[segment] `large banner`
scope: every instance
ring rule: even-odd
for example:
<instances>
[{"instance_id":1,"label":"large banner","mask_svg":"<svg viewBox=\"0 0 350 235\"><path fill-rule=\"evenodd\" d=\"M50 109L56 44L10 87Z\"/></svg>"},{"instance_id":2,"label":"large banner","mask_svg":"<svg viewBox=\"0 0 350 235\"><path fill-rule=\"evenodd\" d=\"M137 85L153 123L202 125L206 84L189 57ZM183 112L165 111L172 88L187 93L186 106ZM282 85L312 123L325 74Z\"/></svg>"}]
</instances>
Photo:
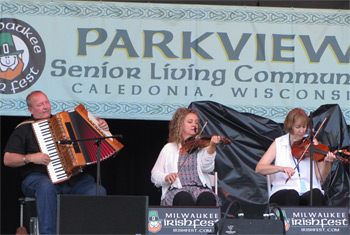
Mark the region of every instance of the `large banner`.
<instances>
[{"instance_id":1,"label":"large banner","mask_svg":"<svg viewBox=\"0 0 350 235\"><path fill-rule=\"evenodd\" d=\"M83 2L45 2L7 1L0 2L0 111L1 115L28 115L24 98L33 90L42 90L47 94L52 104L53 113L70 110L82 102L90 112L107 118L169 120L177 107L188 106L191 102L210 100L226 105L238 111L251 113L281 122L290 108L299 107L311 112L323 104L338 104L350 124L350 32L349 10L290 9L254 7L129 3Z\"/></svg>"}]
</instances>

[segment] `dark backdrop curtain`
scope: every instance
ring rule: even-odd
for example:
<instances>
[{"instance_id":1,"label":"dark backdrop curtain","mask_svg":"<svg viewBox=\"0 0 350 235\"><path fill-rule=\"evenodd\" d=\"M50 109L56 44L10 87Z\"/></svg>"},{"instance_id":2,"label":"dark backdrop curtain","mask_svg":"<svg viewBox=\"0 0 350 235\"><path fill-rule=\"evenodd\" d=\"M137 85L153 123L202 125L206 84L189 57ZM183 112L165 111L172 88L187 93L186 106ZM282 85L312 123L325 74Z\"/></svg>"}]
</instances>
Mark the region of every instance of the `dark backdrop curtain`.
<instances>
[{"instance_id":1,"label":"dark backdrop curtain","mask_svg":"<svg viewBox=\"0 0 350 235\"><path fill-rule=\"evenodd\" d=\"M282 124L265 118L247 113L241 113L220 104L209 101L202 101L198 102L192 102L189 107L196 109L200 117L202 126L207 120L208 122L202 133L208 135L215 134L229 138L233 142L229 145L217 147L217 154L215 171L218 171L219 183L219 195L222 201L222 211L224 211L231 201L237 201L245 213L245 217L261 217L265 209L268 201L266 177L255 173L255 168L257 163L263 155L275 138L280 136L286 133ZM350 134L341 110L338 105L333 104L320 106L316 111L312 113L312 123L316 132L323 121L327 117L326 122L320 130L317 137L318 141L329 146L330 150L343 149L349 148L350 138ZM328 205L337 206L349 206L349 164L339 160L333 164L331 173L328 177L324 185L326 195L328 199ZM343 157L348 159L347 155L343 155Z\"/></svg>"}]
</instances>

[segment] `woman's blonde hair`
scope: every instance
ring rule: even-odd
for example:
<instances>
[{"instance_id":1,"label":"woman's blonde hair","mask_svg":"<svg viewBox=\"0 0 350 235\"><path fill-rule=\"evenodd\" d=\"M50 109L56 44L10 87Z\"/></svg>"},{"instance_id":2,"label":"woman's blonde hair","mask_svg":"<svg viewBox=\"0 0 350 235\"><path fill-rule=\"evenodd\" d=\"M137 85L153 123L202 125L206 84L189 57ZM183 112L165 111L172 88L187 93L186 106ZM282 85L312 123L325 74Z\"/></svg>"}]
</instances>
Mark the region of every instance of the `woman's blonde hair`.
<instances>
[{"instance_id":1,"label":"woman's blonde hair","mask_svg":"<svg viewBox=\"0 0 350 235\"><path fill-rule=\"evenodd\" d=\"M190 113L192 113L198 116L197 112L194 109L190 108L183 108L185 107L177 109L177 110L173 115L172 119L169 124L169 143L172 142L174 142L179 145L180 144L182 144L184 140L182 138L182 131L185 117Z\"/></svg>"},{"instance_id":2,"label":"woman's blonde hair","mask_svg":"<svg viewBox=\"0 0 350 235\"><path fill-rule=\"evenodd\" d=\"M284 127L290 134L294 134L292 128L296 120L301 120L304 125L307 126L309 122L309 118L305 112L305 111L299 108L294 108L288 113L284 121Z\"/></svg>"}]
</instances>

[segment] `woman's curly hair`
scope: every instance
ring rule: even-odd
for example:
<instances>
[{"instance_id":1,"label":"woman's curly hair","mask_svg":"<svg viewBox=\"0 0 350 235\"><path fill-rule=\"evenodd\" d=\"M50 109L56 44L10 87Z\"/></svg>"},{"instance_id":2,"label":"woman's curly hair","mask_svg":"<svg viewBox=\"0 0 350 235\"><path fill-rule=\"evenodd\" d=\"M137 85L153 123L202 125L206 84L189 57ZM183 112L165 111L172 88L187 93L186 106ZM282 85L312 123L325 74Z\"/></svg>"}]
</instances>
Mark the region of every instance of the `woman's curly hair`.
<instances>
[{"instance_id":1,"label":"woman's curly hair","mask_svg":"<svg viewBox=\"0 0 350 235\"><path fill-rule=\"evenodd\" d=\"M172 142L174 142L179 145L180 144L182 144L184 140L182 138L182 131L185 117L190 113L192 113L198 116L197 112L194 109L190 108L183 108L185 107L177 109L177 110L174 114L169 124L169 143Z\"/></svg>"}]
</instances>

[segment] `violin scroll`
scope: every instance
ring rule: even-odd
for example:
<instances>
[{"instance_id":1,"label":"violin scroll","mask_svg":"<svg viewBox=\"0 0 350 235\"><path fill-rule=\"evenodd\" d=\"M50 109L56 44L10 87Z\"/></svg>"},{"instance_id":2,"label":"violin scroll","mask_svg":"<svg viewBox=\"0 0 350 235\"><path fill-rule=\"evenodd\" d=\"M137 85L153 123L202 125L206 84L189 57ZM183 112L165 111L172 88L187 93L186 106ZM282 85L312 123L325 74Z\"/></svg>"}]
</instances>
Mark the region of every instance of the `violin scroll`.
<instances>
[{"instance_id":1,"label":"violin scroll","mask_svg":"<svg viewBox=\"0 0 350 235\"><path fill-rule=\"evenodd\" d=\"M335 150L334 153L336 155L337 159L343 162L344 163L349 163L350 152L345 149L340 149L342 150ZM339 155L347 155L348 157L346 158L342 156L337 156Z\"/></svg>"}]
</instances>

